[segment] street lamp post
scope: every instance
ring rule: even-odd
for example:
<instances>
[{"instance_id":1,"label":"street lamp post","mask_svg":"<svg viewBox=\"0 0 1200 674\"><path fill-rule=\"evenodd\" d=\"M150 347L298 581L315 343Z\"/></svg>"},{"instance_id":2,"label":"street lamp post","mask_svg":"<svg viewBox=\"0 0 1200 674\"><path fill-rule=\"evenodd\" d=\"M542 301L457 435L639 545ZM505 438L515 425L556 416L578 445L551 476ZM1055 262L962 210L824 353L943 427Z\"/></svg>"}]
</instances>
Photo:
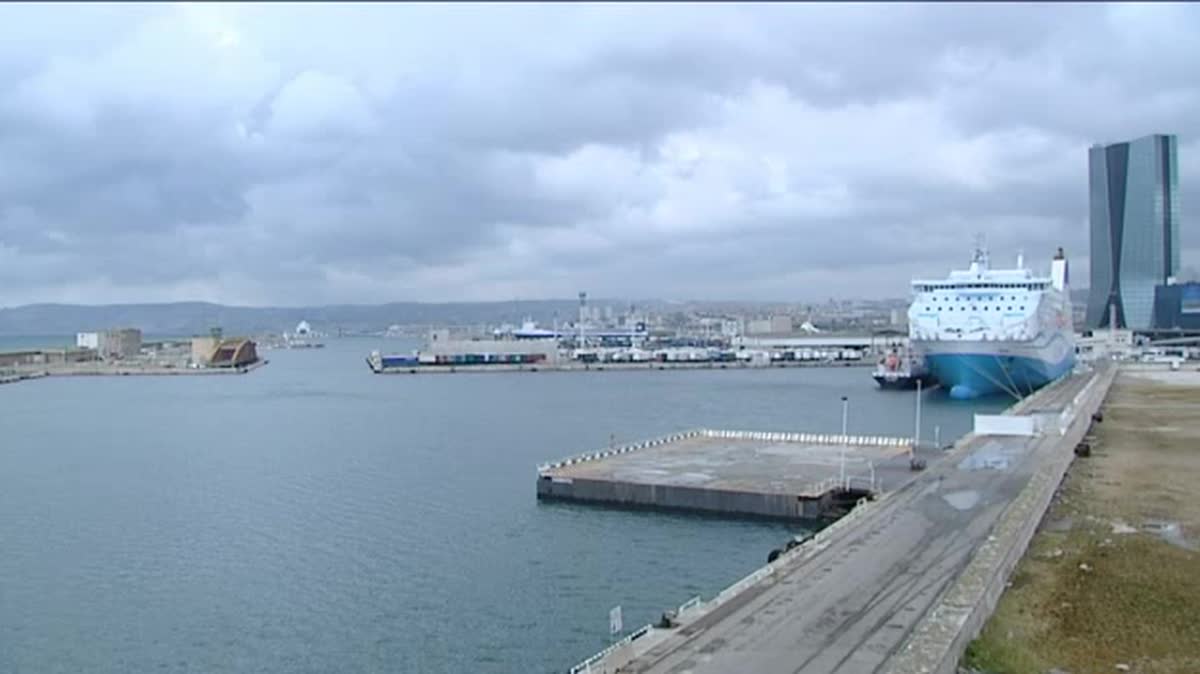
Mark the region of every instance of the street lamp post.
<instances>
[{"instance_id":1,"label":"street lamp post","mask_svg":"<svg viewBox=\"0 0 1200 674\"><path fill-rule=\"evenodd\" d=\"M842 406L842 439L840 457L840 480L842 489L846 489L846 468L845 445L847 432L848 412L848 396L841 396Z\"/></svg>"},{"instance_id":2,"label":"street lamp post","mask_svg":"<svg viewBox=\"0 0 1200 674\"><path fill-rule=\"evenodd\" d=\"M848 396L841 396L842 406L842 435L847 436L848 408Z\"/></svg>"},{"instance_id":3,"label":"street lamp post","mask_svg":"<svg viewBox=\"0 0 1200 674\"><path fill-rule=\"evenodd\" d=\"M915 422L914 445L914 450L919 446L921 430L921 392L922 384L920 379L918 377L916 384L916 405Z\"/></svg>"}]
</instances>

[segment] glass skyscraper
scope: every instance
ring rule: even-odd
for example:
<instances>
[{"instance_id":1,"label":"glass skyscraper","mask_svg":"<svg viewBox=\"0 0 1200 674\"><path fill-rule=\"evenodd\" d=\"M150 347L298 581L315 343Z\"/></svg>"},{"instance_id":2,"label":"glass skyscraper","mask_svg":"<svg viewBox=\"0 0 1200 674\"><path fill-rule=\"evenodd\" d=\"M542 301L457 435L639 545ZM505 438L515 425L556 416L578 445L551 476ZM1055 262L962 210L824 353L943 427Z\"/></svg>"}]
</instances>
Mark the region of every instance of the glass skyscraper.
<instances>
[{"instance_id":1,"label":"glass skyscraper","mask_svg":"<svg viewBox=\"0 0 1200 674\"><path fill-rule=\"evenodd\" d=\"M1176 136L1156 134L1125 142L1093 146L1089 152L1090 190L1090 284L1086 322L1089 328L1110 327L1110 315L1115 314L1118 328L1144 330L1152 328L1155 288L1177 274L1180 265L1177 148Z\"/></svg>"}]
</instances>

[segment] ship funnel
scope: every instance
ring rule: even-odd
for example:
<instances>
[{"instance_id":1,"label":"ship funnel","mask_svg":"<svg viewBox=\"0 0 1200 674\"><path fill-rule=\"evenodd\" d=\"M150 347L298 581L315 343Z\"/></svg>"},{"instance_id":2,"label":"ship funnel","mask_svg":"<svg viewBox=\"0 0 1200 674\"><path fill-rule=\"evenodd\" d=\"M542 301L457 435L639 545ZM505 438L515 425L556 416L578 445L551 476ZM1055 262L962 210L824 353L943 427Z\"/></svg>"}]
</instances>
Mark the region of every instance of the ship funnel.
<instances>
[{"instance_id":1,"label":"ship funnel","mask_svg":"<svg viewBox=\"0 0 1200 674\"><path fill-rule=\"evenodd\" d=\"M1051 280L1054 288L1061 291L1065 291L1069 283L1068 264L1062 249L1060 246L1052 262L1051 275Z\"/></svg>"}]
</instances>

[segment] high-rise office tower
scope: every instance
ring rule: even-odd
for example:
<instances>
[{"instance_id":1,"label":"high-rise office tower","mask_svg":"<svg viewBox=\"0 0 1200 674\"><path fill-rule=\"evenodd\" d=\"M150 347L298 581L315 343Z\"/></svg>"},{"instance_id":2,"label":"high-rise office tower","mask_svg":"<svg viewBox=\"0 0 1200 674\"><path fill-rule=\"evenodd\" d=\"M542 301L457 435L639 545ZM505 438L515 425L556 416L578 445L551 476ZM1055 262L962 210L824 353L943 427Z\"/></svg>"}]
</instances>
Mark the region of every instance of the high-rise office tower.
<instances>
[{"instance_id":1,"label":"high-rise office tower","mask_svg":"<svg viewBox=\"0 0 1200 674\"><path fill-rule=\"evenodd\" d=\"M1155 287L1177 274L1180 265L1177 155L1175 135L1154 134L1130 141L1094 146L1089 150L1091 267L1086 323L1089 328L1113 327L1109 322L1115 317L1116 327L1143 330L1152 328Z\"/></svg>"}]
</instances>

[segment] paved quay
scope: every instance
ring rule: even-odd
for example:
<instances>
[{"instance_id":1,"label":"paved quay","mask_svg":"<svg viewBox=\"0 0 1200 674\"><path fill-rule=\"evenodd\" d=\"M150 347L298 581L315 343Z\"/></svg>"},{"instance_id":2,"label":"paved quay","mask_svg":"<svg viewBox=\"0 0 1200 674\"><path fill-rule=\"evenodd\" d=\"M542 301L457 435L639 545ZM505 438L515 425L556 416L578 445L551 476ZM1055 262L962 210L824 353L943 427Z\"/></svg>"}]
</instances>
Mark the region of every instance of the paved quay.
<instances>
[{"instance_id":1,"label":"paved quay","mask_svg":"<svg viewBox=\"0 0 1200 674\"><path fill-rule=\"evenodd\" d=\"M846 504L833 493L839 489L848 490L851 504L856 497L898 488L915 475L910 467L911 438L713 430L703 428L643 443L611 449L539 466L537 492L539 498L607 504L789 519L818 519L831 516ZM922 456L934 457L941 453L931 449L921 451Z\"/></svg>"},{"instance_id":2,"label":"paved quay","mask_svg":"<svg viewBox=\"0 0 1200 674\"><path fill-rule=\"evenodd\" d=\"M1052 491L1111 382L1111 367L1075 375L1046 388L1014 407L1009 413L1039 417L1056 422L1035 436L968 436L917 476L880 500L864 506L709 602L694 602L678 614L676 628L648 628L589 661L576 671L657 673L752 672L951 672L980 615L990 612L989 600L1007 577L1006 559L1024 552L1023 532L1031 533L1041 516L1038 506L1047 489Z\"/></svg>"}]
</instances>

